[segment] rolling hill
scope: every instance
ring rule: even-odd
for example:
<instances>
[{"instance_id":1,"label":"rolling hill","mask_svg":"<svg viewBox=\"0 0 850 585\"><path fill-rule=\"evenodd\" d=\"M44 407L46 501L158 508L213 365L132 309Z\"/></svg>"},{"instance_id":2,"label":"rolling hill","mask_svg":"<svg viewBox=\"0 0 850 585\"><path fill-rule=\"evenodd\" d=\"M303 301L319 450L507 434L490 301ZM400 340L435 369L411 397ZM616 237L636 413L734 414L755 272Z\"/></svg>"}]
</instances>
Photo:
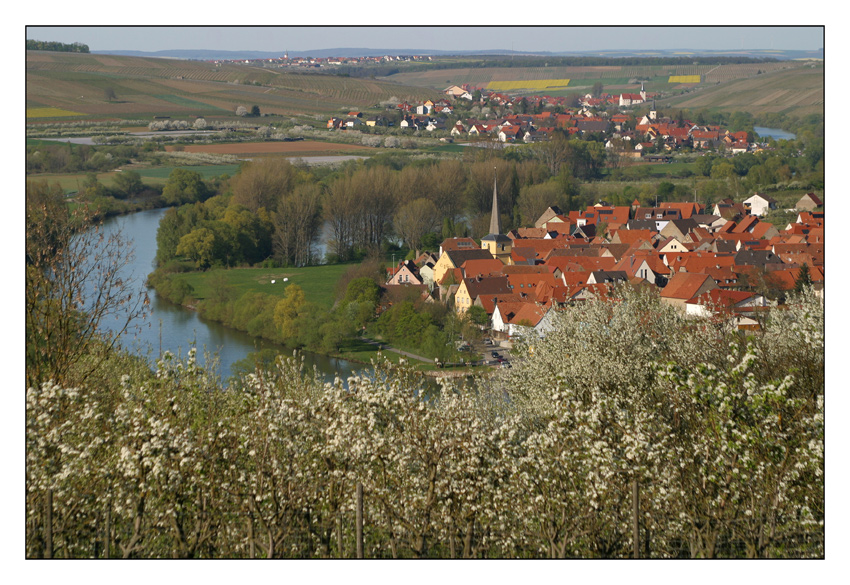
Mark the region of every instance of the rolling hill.
<instances>
[{"instance_id":1,"label":"rolling hill","mask_svg":"<svg viewBox=\"0 0 850 585\"><path fill-rule=\"evenodd\" d=\"M810 61L779 61L761 63L710 65L706 64L598 66L530 67L470 67L402 72L386 78L400 83L441 89L451 85L469 84L474 87L503 91L509 85L515 89L505 91L516 95L538 93L556 96L588 93L595 83L600 82L608 93L637 92L643 80L648 93L682 94L658 101L658 105L684 108L751 112L755 114L767 112L781 112L799 115L824 112L824 64ZM536 88L548 85L559 85L564 87L541 90Z\"/></svg>"},{"instance_id":2,"label":"rolling hill","mask_svg":"<svg viewBox=\"0 0 850 585\"><path fill-rule=\"evenodd\" d=\"M230 116L240 104L248 108L257 104L263 113L283 115L330 115L354 109L363 110L390 99L417 101L439 97L440 93L428 88L404 86L394 82L329 75L292 72L260 67L169 59L108 55L28 51L26 58L26 109L55 108L69 112L63 117L98 118L141 118L157 116Z\"/></svg>"},{"instance_id":3,"label":"rolling hill","mask_svg":"<svg viewBox=\"0 0 850 585\"><path fill-rule=\"evenodd\" d=\"M700 88L694 92L664 100L659 100L658 107L671 107L695 110L742 111L756 115L764 113L781 113L801 116L824 113L824 69L823 64L773 72L768 72L744 79L739 79Z\"/></svg>"}]
</instances>

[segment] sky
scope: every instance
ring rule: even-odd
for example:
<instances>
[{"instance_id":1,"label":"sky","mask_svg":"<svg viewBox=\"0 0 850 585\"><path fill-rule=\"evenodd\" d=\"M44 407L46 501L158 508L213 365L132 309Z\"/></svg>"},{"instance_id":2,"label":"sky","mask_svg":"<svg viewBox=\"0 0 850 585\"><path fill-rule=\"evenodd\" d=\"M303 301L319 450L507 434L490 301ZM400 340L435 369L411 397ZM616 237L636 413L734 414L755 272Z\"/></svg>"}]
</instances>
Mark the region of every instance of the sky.
<instances>
[{"instance_id":1,"label":"sky","mask_svg":"<svg viewBox=\"0 0 850 585\"><path fill-rule=\"evenodd\" d=\"M612 27L587 26L559 27L425 26L384 26L375 27L325 27L214 27L210 26L188 27L85 26L77 27L58 26L54 27L26 26L26 39L87 44L91 51L125 50L152 51L179 49L200 49L274 51L304 51L333 48L481 50L543 51L662 50L680 49L711 50L762 49L815 50L824 46L824 28L820 26L712 27L646 26Z\"/></svg>"}]
</instances>

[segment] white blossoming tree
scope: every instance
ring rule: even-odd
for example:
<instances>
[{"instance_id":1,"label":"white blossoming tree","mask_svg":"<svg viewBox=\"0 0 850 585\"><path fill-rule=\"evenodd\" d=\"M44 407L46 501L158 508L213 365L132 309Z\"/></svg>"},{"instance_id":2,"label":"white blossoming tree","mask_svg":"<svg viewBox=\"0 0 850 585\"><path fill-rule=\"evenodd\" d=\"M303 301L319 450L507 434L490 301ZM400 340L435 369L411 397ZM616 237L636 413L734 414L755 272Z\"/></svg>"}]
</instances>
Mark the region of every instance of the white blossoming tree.
<instances>
[{"instance_id":1,"label":"white blossoming tree","mask_svg":"<svg viewBox=\"0 0 850 585\"><path fill-rule=\"evenodd\" d=\"M370 373L327 385L295 358L279 358L273 367L243 376L226 387L196 363L194 349L183 360L165 354L152 372L138 362L110 361L111 367L76 388L46 381L27 390L27 557L236 557L240 558L423 557L823 557L823 305L809 290L790 298L786 308L772 310L761 331L744 335L702 320L686 320L649 293L624 289L614 301L593 301L562 309L548 338L517 344L513 368L463 387L444 381L435 393L411 369L378 362Z\"/></svg>"}]
</instances>

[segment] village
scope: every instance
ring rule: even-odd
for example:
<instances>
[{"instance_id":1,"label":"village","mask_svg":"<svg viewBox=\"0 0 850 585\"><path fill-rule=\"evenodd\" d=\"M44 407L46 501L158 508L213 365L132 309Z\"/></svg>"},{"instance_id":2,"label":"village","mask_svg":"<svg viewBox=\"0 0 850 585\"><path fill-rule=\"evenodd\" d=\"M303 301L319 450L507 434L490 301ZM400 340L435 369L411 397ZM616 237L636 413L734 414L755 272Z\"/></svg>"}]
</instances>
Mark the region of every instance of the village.
<instances>
[{"instance_id":1,"label":"village","mask_svg":"<svg viewBox=\"0 0 850 585\"><path fill-rule=\"evenodd\" d=\"M478 241L464 236L443 240L438 254L424 253L389 269L387 287L418 287L425 300L452 304L459 316L473 309L487 315L486 334L502 347L509 348L518 336L545 336L552 326L552 315L561 307L591 299L609 300L616 286L627 285L657 291L662 301L676 307L687 317L706 317L740 330L759 329L759 314L784 302L787 293L806 283L822 297L824 281L824 203L811 192L797 201L797 221L778 227L759 219L777 204L771 197L756 193L739 204L727 199L709 208L699 204L665 202L656 207L644 207L636 200L631 207L613 206L601 202L582 211L564 212L551 206L537 220L534 226L501 233L495 181L489 234Z\"/></svg>"},{"instance_id":2,"label":"village","mask_svg":"<svg viewBox=\"0 0 850 585\"><path fill-rule=\"evenodd\" d=\"M639 159L649 154L661 155L687 149L703 152L720 151L730 155L763 150L767 145L744 131L733 132L720 126L703 124L682 118L673 119L659 114L653 100L656 96L647 93L642 84L639 93L601 94L595 97L590 92L576 99L543 95L516 96L463 85L447 87L443 92L448 98L416 104L404 102L387 107L401 115L397 126L404 131L445 131L450 135L441 140L465 140L473 143L527 144L548 140L556 129L572 136L602 140L607 151L623 157ZM385 114L365 117L362 112L352 111L344 116L330 118L326 123L329 130L367 130L376 127L389 128L396 123ZM469 102L466 107L496 108L504 112L503 116L484 119L469 117L458 120L459 103ZM644 115L635 116L628 109L649 106L650 110Z\"/></svg>"}]
</instances>

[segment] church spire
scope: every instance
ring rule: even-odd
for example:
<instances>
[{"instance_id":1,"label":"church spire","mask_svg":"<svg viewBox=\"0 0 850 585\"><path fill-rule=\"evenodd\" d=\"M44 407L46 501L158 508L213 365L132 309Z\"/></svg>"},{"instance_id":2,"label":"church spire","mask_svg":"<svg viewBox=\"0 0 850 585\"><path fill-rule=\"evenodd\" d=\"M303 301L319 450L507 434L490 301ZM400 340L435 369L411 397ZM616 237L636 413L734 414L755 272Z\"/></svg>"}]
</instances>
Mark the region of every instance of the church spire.
<instances>
[{"instance_id":1,"label":"church spire","mask_svg":"<svg viewBox=\"0 0 850 585\"><path fill-rule=\"evenodd\" d=\"M489 234L501 234L499 211L498 208L497 189L495 167L494 168L494 181L493 198L490 222Z\"/></svg>"}]
</instances>

